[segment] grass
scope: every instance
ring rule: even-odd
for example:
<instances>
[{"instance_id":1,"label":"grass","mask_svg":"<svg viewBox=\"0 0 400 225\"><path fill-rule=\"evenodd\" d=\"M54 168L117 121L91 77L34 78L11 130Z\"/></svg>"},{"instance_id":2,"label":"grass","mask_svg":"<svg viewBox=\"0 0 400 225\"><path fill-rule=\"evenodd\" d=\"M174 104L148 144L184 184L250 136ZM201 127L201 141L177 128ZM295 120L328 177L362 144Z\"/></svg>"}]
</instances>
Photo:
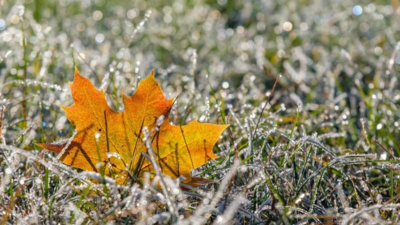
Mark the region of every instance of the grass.
<instances>
[{"instance_id":1,"label":"grass","mask_svg":"<svg viewBox=\"0 0 400 225\"><path fill-rule=\"evenodd\" d=\"M400 42L398 1L303 1L141 1L85 1L61 0L0 1L0 125L2 133L0 143L0 224L134 224L245 224L399 224L400 193L399 96ZM206 122L231 124L221 137L213 151L221 157L193 171L193 175L205 177L216 182L193 190L181 190L176 181L164 176L165 188L161 190L157 184L159 178L145 177L143 185L135 183L119 186L102 174L78 170L61 163L54 154L39 148L33 144L70 138L75 132L60 106L73 104L68 84L72 79L75 66L98 87L102 87L112 108L123 111L121 93L133 94L138 83L153 69L167 97L180 96L169 117L172 122L185 124L195 119Z\"/></svg>"}]
</instances>

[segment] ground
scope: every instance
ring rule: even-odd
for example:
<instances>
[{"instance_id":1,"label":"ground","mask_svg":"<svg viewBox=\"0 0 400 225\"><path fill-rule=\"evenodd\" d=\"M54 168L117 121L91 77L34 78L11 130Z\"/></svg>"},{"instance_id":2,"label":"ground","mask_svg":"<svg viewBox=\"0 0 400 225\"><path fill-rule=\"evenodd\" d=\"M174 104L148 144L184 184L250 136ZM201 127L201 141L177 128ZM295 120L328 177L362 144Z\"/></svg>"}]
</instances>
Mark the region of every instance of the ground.
<instances>
[{"instance_id":1,"label":"ground","mask_svg":"<svg viewBox=\"0 0 400 225\"><path fill-rule=\"evenodd\" d=\"M164 1L46 0L8 1L0 0L0 131L0 210L3 224L153 224L213 224L395 224L400 222L400 196L399 93L400 48L399 1L308 1L221 0L215 1ZM193 176L202 177L214 182L194 189L179 186L179 180L157 176L144 177L144 182L118 185L96 173L80 170L62 163L55 154L34 144L65 140L73 136L75 128L69 121L61 107L73 104L68 82L73 80L75 67L98 88L104 90L109 106L118 111L123 111L122 94L133 95L140 81L153 71L167 98L178 97L169 115L170 121L175 124L186 124L195 119L203 123L230 124L229 128L223 132L213 150L218 158L191 172ZM161 178L166 186L157 184Z\"/></svg>"}]
</instances>

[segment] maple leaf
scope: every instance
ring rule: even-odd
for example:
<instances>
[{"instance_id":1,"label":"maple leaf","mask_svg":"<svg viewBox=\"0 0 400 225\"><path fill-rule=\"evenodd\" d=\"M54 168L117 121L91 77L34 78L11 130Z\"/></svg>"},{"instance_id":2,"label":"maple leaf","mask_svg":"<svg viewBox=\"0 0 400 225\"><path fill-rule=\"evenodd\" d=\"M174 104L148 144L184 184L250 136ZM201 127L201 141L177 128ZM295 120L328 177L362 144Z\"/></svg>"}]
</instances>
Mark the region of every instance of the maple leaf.
<instances>
[{"instance_id":1,"label":"maple leaf","mask_svg":"<svg viewBox=\"0 0 400 225\"><path fill-rule=\"evenodd\" d=\"M62 154L59 158L63 163L85 170L99 172L99 161L101 163L107 176L115 176L118 183L122 184L131 179L133 171L139 169L139 174L148 171L155 175L154 169L151 164L141 153L147 153L146 145L142 139L144 138L143 129L146 127L150 134L152 148L156 156L157 162L163 174L176 178L182 176L187 178L182 182L194 186L199 186L207 182L207 180L190 176L190 171L217 157L212 151L213 147L221 133L228 125L221 125L200 123L195 120L186 125L180 126L171 125L167 117L175 99L166 99L160 87L154 78L153 72L145 79L141 81L134 95L130 97L123 95L123 103L126 109L122 112L116 112L109 107L102 91L96 89L88 79L81 76L76 68L74 80L70 85L72 95L74 102L71 106L62 107L71 123L76 127L76 135L70 144L38 144L39 146L57 153ZM161 124L156 120L165 117Z\"/></svg>"}]
</instances>

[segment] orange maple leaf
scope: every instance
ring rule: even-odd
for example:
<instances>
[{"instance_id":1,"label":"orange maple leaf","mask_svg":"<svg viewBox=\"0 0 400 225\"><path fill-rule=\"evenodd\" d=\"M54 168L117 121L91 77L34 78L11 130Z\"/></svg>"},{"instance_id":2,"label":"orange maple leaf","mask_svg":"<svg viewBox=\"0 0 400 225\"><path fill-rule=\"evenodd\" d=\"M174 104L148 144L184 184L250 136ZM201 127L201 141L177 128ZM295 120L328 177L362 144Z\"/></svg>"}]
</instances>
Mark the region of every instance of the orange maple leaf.
<instances>
[{"instance_id":1,"label":"orange maple leaf","mask_svg":"<svg viewBox=\"0 0 400 225\"><path fill-rule=\"evenodd\" d=\"M61 153L66 144L37 144L42 147L61 154L60 159L63 163L86 170L99 172L99 164L105 169L105 175L111 176L114 174L118 183L122 184L131 179L133 171L139 169L139 174L148 171L154 174L154 169L151 164L141 153L147 153L146 145L142 139L144 139L143 128L147 127L151 135L152 146L162 173L175 178L182 176L186 178L183 182L195 186L203 185L207 180L190 176L190 171L217 157L212 151L213 146L222 132L228 125L220 125L200 123L195 120L186 125L180 126L171 125L168 119L168 115L173 104L173 99L166 99L160 87L154 78L153 72L145 79L141 81L134 95L130 97L123 95L123 102L126 109L122 112L116 112L109 107L105 99L103 91L96 90L89 79L82 77L76 69L74 80L70 85L72 96L75 103L67 107L62 106L68 118L76 127L76 135L68 147ZM165 117L161 124L157 124L157 118Z\"/></svg>"}]
</instances>

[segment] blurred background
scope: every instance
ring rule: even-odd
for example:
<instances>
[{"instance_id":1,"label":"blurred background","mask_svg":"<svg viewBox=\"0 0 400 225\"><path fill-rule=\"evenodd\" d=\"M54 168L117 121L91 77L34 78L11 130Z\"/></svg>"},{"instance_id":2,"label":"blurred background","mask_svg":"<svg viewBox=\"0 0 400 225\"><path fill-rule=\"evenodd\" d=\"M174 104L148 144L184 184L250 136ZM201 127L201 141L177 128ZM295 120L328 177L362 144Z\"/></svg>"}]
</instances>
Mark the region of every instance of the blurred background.
<instances>
[{"instance_id":1,"label":"blurred background","mask_svg":"<svg viewBox=\"0 0 400 225\"><path fill-rule=\"evenodd\" d=\"M56 1L38 0L12 1L2 0L0 10L0 75L3 103L8 105L10 128L17 130L27 126L26 121L40 120L43 131L50 140L56 139L55 135L68 136L69 131L64 126L67 120L60 112L59 105L68 105L72 103L68 90L68 81L73 80L73 69L76 65L82 74L91 79L97 87L105 89L111 104L116 110L123 110L120 100L121 91L131 95L140 79L146 76L153 68L167 96L172 97L182 94L179 100L181 115L191 111L187 120L199 117L203 121L215 120L219 112L229 112L228 108L254 119L268 95L276 79L278 83L269 107L279 111L282 117L272 119L272 125L293 120L293 114L286 109L300 110L311 119L308 124L330 124L330 130L340 131L350 123L354 125L343 140L352 147L356 146L362 125L359 118L366 118L368 130L374 136L383 130L398 135L398 117L397 102L400 97L397 82L400 60L399 54L399 0L387 1L266 1L261 0L245 1L146 1L64 0ZM397 145L386 141L388 145L399 151ZM22 120L19 113L25 114ZM319 131L318 127L310 131ZM32 138L38 136L32 132Z\"/></svg>"}]
</instances>

